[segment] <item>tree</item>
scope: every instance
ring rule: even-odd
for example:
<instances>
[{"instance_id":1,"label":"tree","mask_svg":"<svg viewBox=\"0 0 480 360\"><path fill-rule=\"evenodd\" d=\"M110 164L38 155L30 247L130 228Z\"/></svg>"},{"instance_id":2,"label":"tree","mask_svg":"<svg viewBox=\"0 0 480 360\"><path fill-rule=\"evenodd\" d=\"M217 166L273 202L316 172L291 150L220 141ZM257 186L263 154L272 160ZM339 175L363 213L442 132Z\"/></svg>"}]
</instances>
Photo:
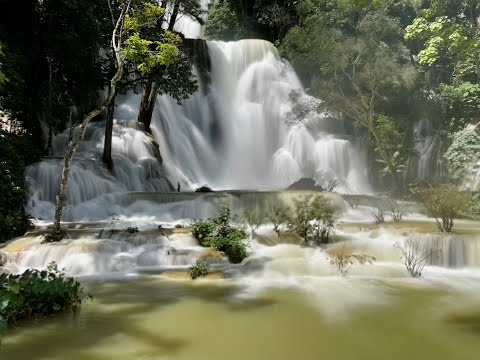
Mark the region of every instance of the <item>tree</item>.
<instances>
[{"instance_id":1,"label":"tree","mask_svg":"<svg viewBox=\"0 0 480 360\"><path fill-rule=\"evenodd\" d=\"M405 241L402 245L396 245L401 251L405 267L411 275L413 277L420 277L427 262L432 260L432 255L437 251L431 247L433 242L431 241L429 245L418 236L410 235Z\"/></svg>"},{"instance_id":2,"label":"tree","mask_svg":"<svg viewBox=\"0 0 480 360\"><path fill-rule=\"evenodd\" d=\"M297 65L304 74L314 73L310 84L312 94L322 100L317 110L329 113L351 121L355 126L363 131L365 137L374 149L376 155L385 165L384 174L390 176L396 191L401 188L401 173L405 160L411 155L405 134L408 127L406 123L410 116L408 103L415 103L413 96L416 86L416 70L410 63L407 50L402 43L402 29L398 20L389 15L387 7L380 7L374 2L358 2L357 6L346 7L344 3L314 1L301 3L297 9L300 19L300 25L294 27L288 32L283 45L283 53ZM396 143L389 142L387 137L395 137Z\"/></svg>"},{"instance_id":3,"label":"tree","mask_svg":"<svg viewBox=\"0 0 480 360\"><path fill-rule=\"evenodd\" d=\"M153 26L158 18L164 13L164 9L153 3L141 1L123 0L117 3L108 3L112 13L113 21L115 25L112 31L112 47L116 63L116 71L110 82L108 94L104 102L86 115L76 132L72 123L72 115L70 121L69 133L65 153L59 193L56 198L54 223L52 228L45 238L47 242L61 240L64 236L64 232L61 228L61 218L66 196L71 162L78 147L83 140L88 126L93 119L107 109L116 94L118 83L121 79L127 62L135 62L138 68L147 70L159 65L173 65L176 61L178 50L176 45L177 37L168 35L160 41L150 41L140 37L139 28Z\"/></svg>"}]
</instances>

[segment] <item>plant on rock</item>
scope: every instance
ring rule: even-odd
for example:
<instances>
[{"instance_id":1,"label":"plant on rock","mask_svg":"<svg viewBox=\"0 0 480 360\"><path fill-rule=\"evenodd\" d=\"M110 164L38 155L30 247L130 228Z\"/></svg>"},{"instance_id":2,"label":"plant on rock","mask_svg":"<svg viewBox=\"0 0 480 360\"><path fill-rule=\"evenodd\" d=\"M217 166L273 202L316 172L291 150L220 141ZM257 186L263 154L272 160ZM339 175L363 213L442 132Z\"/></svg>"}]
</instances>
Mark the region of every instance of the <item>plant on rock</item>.
<instances>
[{"instance_id":1,"label":"plant on rock","mask_svg":"<svg viewBox=\"0 0 480 360\"><path fill-rule=\"evenodd\" d=\"M194 280L199 277L204 277L208 275L210 270L210 266L204 261L200 260L197 260L194 265L191 266L187 271L188 275L190 276L192 280Z\"/></svg>"},{"instance_id":2,"label":"plant on rock","mask_svg":"<svg viewBox=\"0 0 480 360\"><path fill-rule=\"evenodd\" d=\"M198 240L201 246L208 247L213 247L222 252L224 252L232 263L241 263L248 255L245 242L245 239L247 235L243 228L234 224L230 209L226 204L220 206L216 217L211 220L196 220L190 227L191 232Z\"/></svg>"},{"instance_id":3,"label":"plant on rock","mask_svg":"<svg viewBox=\"0 0 480 360\"><path fill-rule=\"evenodd\" d=\"M442 232L449 232L452 230L454 223L454 219L461 217L468 204L470 196L468 193L464 193L447 186L440 186L442 187L433 188L426 190L423 194L423 202L428 216L435 218L438 229Z\"/></svg>"}]
</instances>

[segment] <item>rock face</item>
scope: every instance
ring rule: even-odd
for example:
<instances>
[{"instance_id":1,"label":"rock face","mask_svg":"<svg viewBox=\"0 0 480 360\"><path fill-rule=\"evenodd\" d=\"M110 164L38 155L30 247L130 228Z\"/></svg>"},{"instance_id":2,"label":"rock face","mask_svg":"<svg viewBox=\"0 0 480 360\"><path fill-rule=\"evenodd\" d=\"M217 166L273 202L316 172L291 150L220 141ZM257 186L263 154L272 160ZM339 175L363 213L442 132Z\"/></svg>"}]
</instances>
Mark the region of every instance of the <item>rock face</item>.
<instances>
[{"instance_id":1,"label":"rock face","mask_svg":"<svg viewBox=\"0 0 480 360\"><path fill-rule=\"evenodd\" d=\"M316 185L314 180L310 178L302 178L290 185L286 190L307 190L320 191L324 191L324 190L320 185Z\"/></svg>"}]
</instances>

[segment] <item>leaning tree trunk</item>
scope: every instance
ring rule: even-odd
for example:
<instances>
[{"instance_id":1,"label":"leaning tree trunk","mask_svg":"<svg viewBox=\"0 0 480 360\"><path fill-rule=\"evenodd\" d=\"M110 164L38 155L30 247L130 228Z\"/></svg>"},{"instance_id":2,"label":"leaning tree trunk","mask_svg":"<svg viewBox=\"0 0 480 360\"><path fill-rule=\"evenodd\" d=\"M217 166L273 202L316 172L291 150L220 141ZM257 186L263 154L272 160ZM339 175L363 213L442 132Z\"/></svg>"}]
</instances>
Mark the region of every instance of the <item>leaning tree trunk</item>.
<instances>
[{"instance_id":1,"label":"leaning tree trunk","mask_svg":"<svg viewBox=\"0 0 480 360\"><path fill-rule=\"evenodd\" d=\"M144 131L151 133L151 122L153 114L153 111L155 107L156 99L159 92L160 86L149 81L146 85L142 97L137 122L143 124Z\"/></svg>"},{"instance_id":2,"label":"leaning tree trunk","mask_svg":"<svg viewBox=\"0 0 480 360\"><path fill-rule=\"evenodd\" d=\"M74 137L74 127L70 125L69 138L66 148L60 185L60 190L56 198L55 213L54 222L51 234L61 234L61 219L64 205L65 205L66 196L68 185L68 177L70 170L72 160L78 147L84 139L87 128L90 122L97 116L106 110L115 97L117 84L123 74L124 68L123 63L118 68L110 84L109 93L106 100L97 108L86 115L80 127L80 130L76 137ZM60 240L61 238L52 238L51 240L45 239L48 241Z\"/></svg>"},{"instance_id":3,"label":"leaning tree trunk","mask_svg":"<svg viewBox=\"0 0 480 360\"><path fill-rule=\"evenodd\" d=\"M113 163L112 158L112 144L113 124L113 120L115 105L115 94L112 100L109 104L107 110L106 122L105 131L105 138L104 142L103 161L111 171Z\"/></svg>"}]
</instances>

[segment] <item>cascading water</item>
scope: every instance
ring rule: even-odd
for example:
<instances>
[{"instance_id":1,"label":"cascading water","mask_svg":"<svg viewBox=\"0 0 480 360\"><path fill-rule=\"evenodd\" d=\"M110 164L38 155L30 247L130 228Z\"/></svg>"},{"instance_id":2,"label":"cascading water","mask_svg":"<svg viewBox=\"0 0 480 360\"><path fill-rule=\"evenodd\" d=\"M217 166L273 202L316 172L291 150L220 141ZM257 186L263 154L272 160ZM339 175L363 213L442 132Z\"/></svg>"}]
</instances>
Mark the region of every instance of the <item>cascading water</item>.
<instances>
[{"instance_id":1,"label":"cascading water","mask_svg":"<svg viewBox=\"0 0 480 360\"><path fill-rule=\"evenodd\" d=\"M172 180L176 176L191 185L207 183L215 188L232 189L282 189L302 177L310 177L321 183L336 178L340 184L338 190L348 192L369 192L366 161L361 151L341 136L327 133L335 120L311 114L307 117L302 126L292 126L284 121L292 106L289 96L292 91L301 89L301 85L291 66L280 58L274 46L263 40L244 40L236 42L208 42L211 62L211 83L206 93L201 83L200 90L181 106L167 96L158 99L152 127L153 132L160 145L161 152ZM341 126L332 125L337 128L341 133Z\"/></svg>"}]
</instances>

